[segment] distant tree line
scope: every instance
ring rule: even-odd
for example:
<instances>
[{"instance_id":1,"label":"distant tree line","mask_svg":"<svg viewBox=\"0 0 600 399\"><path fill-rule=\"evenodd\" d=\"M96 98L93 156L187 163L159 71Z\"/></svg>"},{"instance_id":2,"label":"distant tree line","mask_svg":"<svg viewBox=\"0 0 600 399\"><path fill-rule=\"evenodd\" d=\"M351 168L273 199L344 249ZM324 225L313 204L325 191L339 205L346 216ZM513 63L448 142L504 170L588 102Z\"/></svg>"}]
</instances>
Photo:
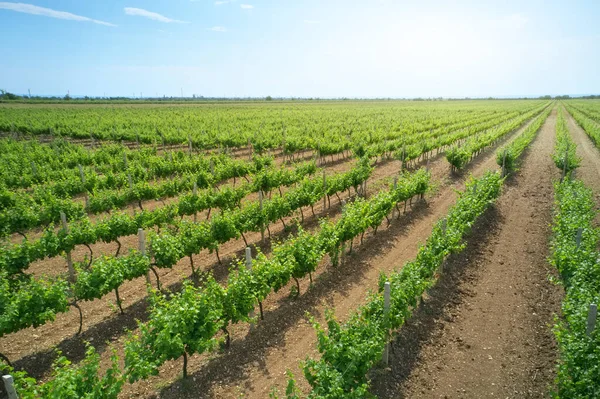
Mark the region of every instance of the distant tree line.
<instances>
[{"instance_id":1,"label":"distant tree line","mask_svg":"<svg viewBox=\"0 0 600 399\"><path fill-rule=\"evenodd\" d=\"M207 97L194 95L191 97L178 97L170 96L137 98L121 96L99 97L92 97L88 96L80 97L74 97L69 94L62 96L29 96L19 95L0 89L0 102L8 102L12 101L19 102L59 102L68 101L80 103L93 102L93 103L114 102L134 102L138 103L175 102L215 102L238 101L306 101L310 102L317 101L393 101L400 100L423 101L448 101L493 100L532 99L531 97L509 98L496 98L492 97L482 98L473 98L469 97L459 98L450 98L436 97L424 98L420 97L414 98L349 98L345 97L337 98L327 98L311 97L307 98L295 97L274 97L270 96L262 97ZM600 95L591 95L572 97L568 95L553 96L547 95L536 97L539 99L568 99L572 98L585 99L600 99Z\"/></svg>"}]
</instances>

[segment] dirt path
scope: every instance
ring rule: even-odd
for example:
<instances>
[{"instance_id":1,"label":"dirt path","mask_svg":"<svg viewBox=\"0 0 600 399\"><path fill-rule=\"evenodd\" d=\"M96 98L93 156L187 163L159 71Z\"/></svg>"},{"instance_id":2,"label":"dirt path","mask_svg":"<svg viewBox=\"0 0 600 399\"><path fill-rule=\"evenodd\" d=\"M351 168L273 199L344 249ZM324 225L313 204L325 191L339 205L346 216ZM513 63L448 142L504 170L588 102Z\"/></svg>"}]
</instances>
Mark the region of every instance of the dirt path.
<instances>
[{"instance_id":1,"label":"dirt path","mask_svg":"<svg viewBox=\"0 0 600 399\"><path fill-rule=\"evenodd\" d=\"M451 259L438 285L430 292L430 296L401 332L394 344L394 358L391 368L375 376L374 391L380 398L535 398L548 397L553 382L556 353L554 338L549 326L560 309L561 289L548 281L548 275L554 273L547 261L553 198L553 178L559 175L550 157L554 143L556 114L554 110L523 160L521 171L506 182L503 195L474 231L465 252Z\"/></svg>"}]
</instances>

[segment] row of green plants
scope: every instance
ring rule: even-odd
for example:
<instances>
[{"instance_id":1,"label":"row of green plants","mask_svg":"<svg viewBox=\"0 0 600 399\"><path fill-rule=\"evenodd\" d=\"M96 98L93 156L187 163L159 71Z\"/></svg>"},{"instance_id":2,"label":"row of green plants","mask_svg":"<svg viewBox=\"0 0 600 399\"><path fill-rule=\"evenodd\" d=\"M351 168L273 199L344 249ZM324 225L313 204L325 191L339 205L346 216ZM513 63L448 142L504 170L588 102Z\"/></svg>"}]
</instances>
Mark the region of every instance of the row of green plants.
<instances>
[{"instance_id":1,"label":"row of green plants","mask_svg":"<svg viewBox=\"0 0 600 399\"><path fill-rule=\"evenodd\" d=\"M111 356L109 367L101 363L100 356L92 346L88 346L85 357L79 364L73 365L61 352L53 364L53 373L46 382L37 381L25 372L16 370L0 361L0 372L4 375L12 375L15 388L19 399L117 399L120 392L126 380L118 365L118 359L116 355Z\"/></svg>"},{"instance_id":2,"label":"row of green plants","mask_svg":"<svg viewBox=\"0 0 600 399\"><path fill-rule=\"evenodd\" d=\"M397 138L394 141L375 144L366 150L369 154L378 155L389 153L395 158L405 162L416 160L434 150L438 151L443 150L447 147L461 142L470 137L473 137L489 129L498 128L504 124L514 119L518 119L527 114L541 110L547 104L534 103L527 107L516 108L512 110L504 112L496 112L491 115L469 121L462 121L458 124L412 136Z\"/></svg>"},{"instance_id":3,"label":"row of green plants","mask_svg":"<svg viewBox=\"0 0 600 399\"><path fill-rule=\"evenodd\" d=\"M254 168L257 164L267 166L273 163L271 157L265 156L255 156L253 160L247 161L233 159L225 154L218 154L206 156L196 155L192 157L180 151L167 153L163 156L149 156L142 161L130 162L125 152L122 157L113 159L114 170L99 170L95 167L81 167L81 172L78 166L73 169L64 168L56 173L51 180L34 186L28 191L14 191L14 188L6 187L2 191L10 191L13 195L35 193L39 191L47 192L60 198L67 198L80 194L94 195L105 190L116 190L130 188L130 183L136 184L164 178L172 178L177 176L203 173L207 175L218 173L220 169L224 171L237 170L233 177L240 177ZM9 205L2 201L0 209ZM35 171L40 170L36 165Z\"/></svg>"},{"instance_id":4,"label":"row of green plants","mask_svg":"<svg viewBox=\"0 0 600 399\"><path fill-rule=\"evenodd\" d=\"M258 173L273 163L271 157L255 157L252 162L234 160L226 157L219 163L213 163L205 162L206 169L196 171L174 179L169 179L163 182L152 185L145 181L132 182L129 188L124 190L112 189L93 192L88 201L87 206L70 198L61 198L43 187L37 188L33 195L26 192L17 193L6 191L0 192L0 199L3 204L0 214L0 235L6 235L19 232L22 236L29 229L54 223L60 220L60 211L64 212L70 220L76 220L84 218L87 212L95 214L115 209L122 208L135 201L142 207L141 201L175 196L181 192L193 189L194 183L200 188L209 187L220 181L234 177L246 177L250 173ZM128 174L120 177L128 179Z\"/></svg>"},{"instance_id":5,"label":"row of green plants","mask_svg":"<svg viewBox=\"0 0 600 399\"><path fill-rule=\"evenodd\" d=\"M570 134L566 124L566 121L563 114L562 107L559 111L556 124L556 141L554 151L552 155L552 158L556 166L563 171L563 175L567 174L578 167L580 165L581 159L576 153L577 147Z\"/></svg>"},{"instance_id":6,"label":"row of green plants","mask_svg":"<svg viewBox=\"0 0 600 399\"><path fill-rule=\"evenodd\" d=\"M87 149L82 145L73 144L64 139L57 138L47 143L42 144L34 140L23 141L7 138L0 141L0 150L3 156L0 162L0 185L10 189L29 188L34 186L79 176L78 166L81 165L86 175L98 173L104 174L122 171L124 155L130 165L140 165L151 170L158 157L156 149L148 147L135 150L130 150L119 144L105 144L95 149Z\"/></svg>"},{"instance_id":7,"label":"row of green plants","mask_svg":"<svg viewBox=\"0 0 600 399\"><path fill-rule=\"evenodd\" d=\"M408 262L398 271L381 275L377 292L371 294L366 303L353 313L345 323L338 322L331 311L326 314L327 331L315 319L311 319L318 335L317 346L321 358L308 358L302 364L304 375L311 387L308 398L370 398L368 372L381 361L385 345L390 339L390 332L399 329L410 316L419 299L437 280L439 270L447 256L461 251L465 246L464 239L477 219L499 196L503 182L500 173L487 172L484 176L478 179L470 178L456 203L450 210L446 218L435 224L431 235L420 249L415 260ZM285 397L292 398L300 398L300 391L296 388L294 380L291 376ZM390 307L388 313L384 313L384 300L383 291L385 282L390 282Z\"/></svg>"},{"instance_id":8,"label":"row of green plants","mask_svg":"<svg viewBox=\"0 0 600 399\"><path fill-rule=\"evenodd\" d=\"M463 135L469 135L503 122L518 115L521 111L516 110L497 113L476 114L471 116L471 118L462 120L427 131L407 135L387 137L384 141L379 140L377 141L370 139L355 144L355 148L364 147L363 151L368 155L372 157L381 156L393 157L395 152L398 155L406 153L407 160L415 158L409 156L418 150L420 144L425 148L430 147L434 148L435 143L439 142L441 137L446 137L453 135L452 137L463 137Z\"/></svg>"},{"instance_id":9,"label":"row of green plants","mask_svg":"<svg viewBox=\"0 0 600 399\"><path fill-rule=\"evenodd\" d=\"M526 121L538 114L542 113L545 107L542 107L524 114L500 126L490 129L482 134L468 137L465 142L459 145L454 145L446 151L446 158L450 164L453 171L460 170L482 151L489 146L494 144L498 140L507 134L515 130Z\"/></svg>"},{"instance_id":10,"label":"row of green plants","mask_svg":"<svg viewBox=\"0 0 600 399\"><path fill-rule=\"evenodd\" d=\"M280 196L267 200L251 202L238 209L224 210L209 220L198 223L183 221L175 225L177 231L172 233L165 231L161 233L151 232L148 235L151 257L134 250L123 256L102 256L91 262L76 262L73 268L77 271L73 285L57 284L63 277L50 279L33 277L26 273L9 274L3 270L4 275L10 277L11 284L7 284L4 288L4 309L0 317L0 336L13 332L32 325L31 320L38 325L53 320L57 312L65 312L70 304L77 307L77 301L98 299L114 290L120 307L118 288L125 282L144 275L156 268L170 268L183 258L198 253L204 249L217 252L220 245L249 231L260 231L268 228L268 224L279 220L304 206L311 206L325 195L322 178L305 178L297 187ZM370 175L373 170L365 158L357 167L346 173L339 174L330 178L330 185L343 191L352 187L356 190ZM62 241L66 246L71 244L66 241ZM80 331L82 321L80 317Z\"/></svg>"},{"instance_id":11,"label":"row of green plants","mask_svg":"<svg viewBox=\"0 0 600 399\"><path fill-rule=\"evenodd\" d=\"M433 104L408 102L374 102L370 104L351 103L291 104L283 109L267 104L252 103L231 105L227 104L206 104L199 107L161 106L152 105L134 108L124 106L28 107L17 107L5 106L0 117L0 131L8 132L15 131L21 134L47 135L85 139L119 140L136 141L157 146L164 144L187 145L190 140L195 149L252 147L258 154L269 149L282 148L289 153L311 148L323 155L335 153L351 148L353 144L362 140L367 132L372 131L374 136L382 139L429 131L474 115L528 107L541 101L503 101L486 103L468 102L450 102Z\"/></svg>"},{"instance_id":12,"label":"row of green plants","mask_svg":"<svg viewBox=\"0 0 600 399\"><path fill-rule=\"evenodd\" d=\"M223 186L217 189L209 188L195 193L193 191L180 197L176 203L150 210L143 210L133 215L123 212L116 212L94 224L86 217L70 223L68 232L63 229L56 231L52 225L47 228L38 240L26 240L18 244L5 244L0 247L0 269L13 273L22 272L34 261L57 256L64 252L69 252L79 245L89 246L97 242L117 242L120 250L119 237L136 234L139 228L146 229L165 224L171 224L179 217L217 208L223 210L231 210L241 206L242 199L251 192L269 192L275 188L287 187L300 182L317 171L314 161L297 165L295 169L274 168L264 168L256 172L251 183L243 184L237 187Z\"/></svg>"},{"instance_id":13,"label":"row of green plants","mask_svg":"<svg viewBox=\"0 0 600 399\"><path fill-rule=\"evenodd\" d=\"M332 259L338 259L338 255L332 255L341 249L344 241L351 239L370 228L376 228L398 203L425 193L429 186L430 175L425 169L412 174L403 174L398 182L385 191L379 193L368 200L360 199L347 205L340 220L336 223L323 220L320 228L314 235L299 228L297 234L280 243L275 244L270 258L259 252L250 269L240 262L232 268L226 286L221 286L208 274L199 288L189 281L185 281L180 292L168 296L156 290L149 291L150 313L149 322L139 324L139 334L131 334L125 344L125 372L119 372L116 356L112 357L112 366L102 376L98 370L98 358L93 349L89 349L85 360L79 366L70 366L62 356L55 364L53 378L44 384L37 385L22 372L13 373L19 394L26 397L34 392L41 397L53 397L49 393L66 397L77 394L83 397L108 399L116 397L123 383L125 376L131 381L157 374L159 366L169 359L184 358L184 377L187 373L187 357L195 353L201 353L213 349L224 339L229 343L228 325L240 322L256 322L250 315L258 301L262 313L261 301L271 292L279 290L292 279L297 280L314 272L325 254L329 253ZM145 264L148 269L149 257L138 257Z\"/></svg>"},{"instance_id":14,"label":"row of green plants","mask_svg":"<svg viewBox=\"0 0 600 399\"><path fill-rule=\"evenodd\" d=\"M557 387L554 396L558 398L593 398L600 397L600 332L598 327L589 332L587 322L590 304L598 304L600 300L600 264L598 256L598 246L600 242L600 230L595 225L594 221L597 215L594 193L580 181L565 179L561 182L555 183L555 208L552 228L553 234L551 245L552 251L550 261L560 274L562 283L565 289L565 296L562 303L562 317L556 320L554 331L558 344L560 356L557 372Z\"/></svg>"},{"instance_id":15,"label":"row of green plants","mask_svg":"<svg viewBox=\"0 0 600 399\"><path fill-rule=\"evenodd\" d=\"M343 243L363 234L369 228L376 229L396 205L428 190L430 177L427 171L421 170L411 175L403 175L396 187L383 191L367 200L361 199L347 205L341 218L337 223L322 221L319 230L313 234L300 229L298 234L274 246L271 258L259 253L249 270L241 263L231 272L225 288L219 285L209 276L201 289L187 283L181 293L169 298L159 294L152 300L149 322L139 324L139 333L130 336L125 345L125 368L131 382L157 374L160 366L166 361L184 357L184 377L186 373L186 358L190 355L207 351L214 347L221 338L216 333L223 330L227 345L229 341L228 325L252 321L249 315L258 302L262 318L262 302L272 291L276 292L292 280L296 281L296 291L299 295L299 279L313 273L325 255L329 254L335 266Z\"/></svg>"},{"instance_id":16,"label":"row of green plants","mask_svg":"<svg viewBox=\"0 0 600 399\"><path fill-rule=\"evenodd\" d=\"M580 108L574 106L571 102L566 102L564 105L568 111L573 117L579 126L584 129L586 133L595 145L598 147L600 146L600 125L597 121L592 119Z\"/></svg>"},{"instance_id":17,"label":"row of green plants","mask_svg":"<svg viewBox=\"0 0 600 399\"><path fill-rule=\"evenodd\" d=\"M541 115L537 116L535 120L514 140L510 143L500 148L496 153L496 159L497 163L502 169L504 176L514 171L517 166L517 161L521 155L533 140L536 136L538 132L552 110L552 108L547 108Z\"/></svg>"}]
</instances>

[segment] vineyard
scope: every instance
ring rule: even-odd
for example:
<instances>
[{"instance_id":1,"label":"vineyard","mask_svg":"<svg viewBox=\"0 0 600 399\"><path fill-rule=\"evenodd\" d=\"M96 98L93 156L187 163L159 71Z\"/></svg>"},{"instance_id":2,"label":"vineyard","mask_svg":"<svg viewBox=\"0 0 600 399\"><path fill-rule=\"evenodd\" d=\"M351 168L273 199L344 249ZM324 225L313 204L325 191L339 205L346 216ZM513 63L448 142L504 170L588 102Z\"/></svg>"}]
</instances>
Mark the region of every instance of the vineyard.
<instances>
[{"instance_id":1,"label":"vineyard","mask_svg":"<svg viewBox=\"0 0 600 399\"><path fill-rule=\"evenodd\" d=\"M0 103L0 370L3 376L0 397L17 398L281 398L522 397L600 398L600 335L595 321L600 297L599 229L597 215L600 203L600 100L482 100L478 101L384 101L67 104Z\"/></svg>"}]
</instances>

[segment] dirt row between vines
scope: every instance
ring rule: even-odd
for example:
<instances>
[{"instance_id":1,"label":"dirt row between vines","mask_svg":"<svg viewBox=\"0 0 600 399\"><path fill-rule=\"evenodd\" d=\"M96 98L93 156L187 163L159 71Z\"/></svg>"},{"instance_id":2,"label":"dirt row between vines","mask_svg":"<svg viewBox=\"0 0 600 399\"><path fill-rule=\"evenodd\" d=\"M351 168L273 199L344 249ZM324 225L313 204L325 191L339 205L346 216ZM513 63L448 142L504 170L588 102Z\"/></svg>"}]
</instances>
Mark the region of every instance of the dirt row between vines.
<instances>
[{"instance_id":1,"label":"dirt row between vines","mask_svg":"<svg viewBox=\"0 0 600 399\"><path fill-rule=\"evenodd\" d=\"M548 262L553 200L553 180L560 176L550 156L554 146L556 109L550 116L522 160L522 169L507 180L503 193L495 206L488 211L471 234L465 252L451 258L439 281L393 343L393 359L389 368L374 374L373 392L382 398L489 398L540 398L549 396L555 375L556 345L551 329L554 315L559 314L562 289L549 281L548 277L556 274Z\"/></svg>"},{"instance_id":2,"label":"dirt row between vines","mask_svg":"<svg viewBox=\"0 0 600 399\"><path fill-rule=\"evenodd\" d=\"M426 239L435 220L444 215L456 198L453 189L462 187L464 176L449 178L447 162L440 153L430 164L434 181L444 180L427 203L420 203L386 229L383 225L377 236L367 235L364 243L352 255L338 268L320 267L312 286L306 281L302 281L300 298L294 300L289 297L289 286L265 300L265 319L249 334L247 325L235 326L232 330L233 341L230 349L219 353L191 357L189 364L191 385L184 389L177 379L180 374L180 361L170 362L161 369L161 375L144 382L126 386L123 397L137 397L150 395L166 386L159 395L167 397L199 397L197 392L203 392L204 397L234 397L241 391L253 397L263 397L273 383L281 386L285 381L284 371L288 368L297 370L297 363L308 353L314 353L315 334L304 317L304 312L309 311L321 320L324 307L334 307L342 319L362 302L368 289L373 287L380 270L390 270L414 256L419 244ZM114 299L109 294L103 299L84 304L84 334L80 337L72 337L79 319L75 311L59 316L55 322L39 328L25 330L0 340L10 358L17 359L16 365L38 375L45 375L54 356L50 348L57 344L74 362L82 358L84 340L91 341L101 352L107 348L106 340L112 341L114 347L121 348L124 328L135 329L135 318L145 319L146 313L145 290L141 281L134 281L126 284L119 290L126 305L135 302L126 308L126 315L115 315ZM217 265L213 256L206 253L194 257L196 265L213 270L218 278L227 276L227 265L233 256L241 257L244 244L238 240L224 245L221 250L223 265ZM177 284L190 273L187 257L171 270L161 271L161 281L164 285ZM477 175L495 167L495 154L489 149L467 168ZM374 171L373 182L389 181L399 168L399 161L384 163ZM335 217L340 211L336 200L332 200L332 208L326 213L317 215ZM273 225L272 233L281 238L282 225ZM260 241L260 233L247 237L252 244ZM510 139L516 137L514 133L506 136ZM304 210L305 216L310 215L310 210ZM372 190L378 184L369 183ZM380 253L388 251L383 258ZM308 223L316 224L314 219Z\"/></svg>"}]
</instances>

